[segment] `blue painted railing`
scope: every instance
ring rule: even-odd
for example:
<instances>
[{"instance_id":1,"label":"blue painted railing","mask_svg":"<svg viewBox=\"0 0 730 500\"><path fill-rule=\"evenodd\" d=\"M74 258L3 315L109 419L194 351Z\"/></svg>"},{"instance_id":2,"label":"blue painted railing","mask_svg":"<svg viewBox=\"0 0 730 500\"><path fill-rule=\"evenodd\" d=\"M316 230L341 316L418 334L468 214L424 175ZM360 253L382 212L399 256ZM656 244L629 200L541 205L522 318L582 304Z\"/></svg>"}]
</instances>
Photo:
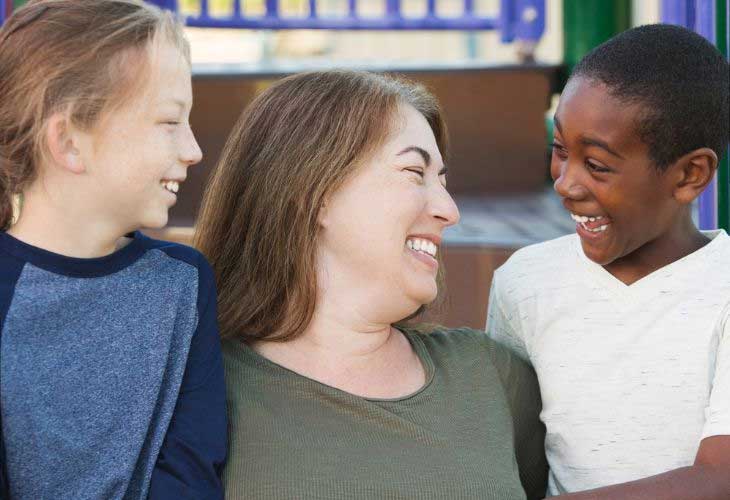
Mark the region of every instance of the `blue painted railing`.
<instances>
[{"instance_id":1,"label":"blue painted railing","mask_svg":"<svg viewBox=\"0 0 730 500\"><path fill-rule=\"evenodd\" d=\"M705 37L714 44L718 40L717 25L717 0L661 0L661 16L662 22L684 26L695 31ZM716 177L700 196L698 201L699 215L699 224L701 229L714 229L718 227L718 189ZM726 1L730 7L730 0Z\"/></svg>"},{"instance_id":2,"label":"blue painted railing","mask_svg":"<svg viewBox=\"0 0 730 500\"><path fill-rule=\"evenodd\" d=\"M375 30L499 30L503 42L522 40L533 42L539 41L545 29L545 0L500 0L500 14L496 17L486 17L478 15L475 11L474 0L463 0L463 14L457 17L446 17L437 15L437 0L426 0L426 14L421 17L404 17L401 7L401 0L385 0L385 14L380 17L364 17L357 14L358 0L347 0L347 14L337 17L318 14L318 1L308 0L309 15L299 17L281 16L278 0L265 0L266 12L263 16L245 16L243 6L244 0L234 0L231 12L226 15L212 15L209 8L209 0L200 0L200 11L198 15L186 16L186 25L196 27L207 27L280 30L285 29ZM147 0L164 8L178 11L177 0ZM366 2L372 0L360 0Z\"/></svg>"}]
</instances>

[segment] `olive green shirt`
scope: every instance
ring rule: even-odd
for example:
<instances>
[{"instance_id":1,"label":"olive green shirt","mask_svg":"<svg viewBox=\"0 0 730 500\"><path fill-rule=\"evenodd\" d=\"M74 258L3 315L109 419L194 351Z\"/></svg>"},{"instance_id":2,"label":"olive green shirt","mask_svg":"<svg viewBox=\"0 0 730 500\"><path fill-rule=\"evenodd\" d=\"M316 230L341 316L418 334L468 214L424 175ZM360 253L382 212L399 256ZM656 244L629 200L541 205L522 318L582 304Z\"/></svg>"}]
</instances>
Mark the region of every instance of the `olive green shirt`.
<instances>
[{"instance_id":1,"label":"olive green shirt","mask_svg":"<svg viewBox=\"0 0 730 500\"><path fill-rule=\"evenodd\" d=\"M477 330L438 330L426 335L404 331L426 370L426 383L418 392L395 399L371 399L353 395L298 374L264 358L239 341L224 340L224 361L227 381L230 434L229 461L223 476L228 499L455 499L510 500L543 497L547 480L547 467L544 454L544 428L538 419L541 403L535 374L527 364Z\"/></svg>"}]
</instances>

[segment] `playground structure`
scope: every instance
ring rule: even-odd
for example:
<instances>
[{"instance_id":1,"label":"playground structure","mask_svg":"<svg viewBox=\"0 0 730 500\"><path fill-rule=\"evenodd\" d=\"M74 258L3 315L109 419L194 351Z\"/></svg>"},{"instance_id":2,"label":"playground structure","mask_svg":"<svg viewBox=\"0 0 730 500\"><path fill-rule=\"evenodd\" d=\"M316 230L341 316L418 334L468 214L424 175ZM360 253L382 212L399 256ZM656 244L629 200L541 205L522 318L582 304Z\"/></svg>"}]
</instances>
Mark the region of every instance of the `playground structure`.
<instances>
[{"instance_id":1,"label":"playground structure","mask_svg":"<svg viewBox=\"0 0 730 500\"><path fill-rule=\"evenodd\" d=\"M572 232L575 226L549 191L546 140L551 122L544 117L567 72L589 49L631 26L631 0L563 0L564 67L528 63L496 66L479 63L444 65L381 65L361 68L402 74L425 84L440 99L445 111L452 142L449 187L462 212L462 222L445 233L443 255L447 273L447 299L445 309L430 319L452 326L483 327L492 273L516 248ZM423 0L420 15L412 15L403 8L403 0L383 0L379 16L364 15L360 4L374 0L342 0L345 9L337 16L323 14L322 0L302 0L305 13L295 16L286 13L279 0L258 0L265 9L257 16L250 15L247 9L255 0L228 0L228 10L213 9L212 0L199 0L193 12L173 0L149 0L159 6L183 13L188 27L259 29L400 30L497 30L503 42L515 42L527 62L545 30L545 0L500 0L497 16L479 15L474 0L464 0L459 16L440 15L438 0ZM171 212L171 228L157 235L189 243L204 184L239 113L254 96L274 80L299 69L263 67L194 68L193 74L195 104L190 121L205 155L202 165L192 169L177 204ZM728 55L730 0L660 0L660 20L694 29L717 45L724 54ZM727 154L713 183L702 196L698 205L698 222L703 229L730 226L730 179ZM23 1L0 0L0 22Z\"/></svg>"}]
</instances>

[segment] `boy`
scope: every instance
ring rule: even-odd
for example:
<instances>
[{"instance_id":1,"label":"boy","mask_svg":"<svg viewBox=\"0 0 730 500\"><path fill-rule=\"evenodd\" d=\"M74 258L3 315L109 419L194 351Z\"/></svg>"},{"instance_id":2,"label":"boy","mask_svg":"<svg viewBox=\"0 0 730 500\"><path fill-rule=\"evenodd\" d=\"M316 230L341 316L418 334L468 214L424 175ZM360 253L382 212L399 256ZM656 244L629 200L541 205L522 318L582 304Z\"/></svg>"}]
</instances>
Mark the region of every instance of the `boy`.
<instances>
[{"instance_id":1,"label":"boy","mask_svg":"<svg viewBox=\"0 0 730 500\"><path fill-rule=\"evenodd\" d=\"M547 427L546 452L551 468L548 493L574 499L730 499L730 248L730 239L724 231L700 232L691 219L691 204L711 180L729 140L728 65L719 52L700 36L677 26L653 25L628 30L593 50L578 64L565 89L555 115L555 134L551 167L556 190L576 223L576 234L522 249L497 271L492 286L487 325L490 335L510 346L534 365L540 381L543 405L541 416Z\"/></svg>"}]
</instances>

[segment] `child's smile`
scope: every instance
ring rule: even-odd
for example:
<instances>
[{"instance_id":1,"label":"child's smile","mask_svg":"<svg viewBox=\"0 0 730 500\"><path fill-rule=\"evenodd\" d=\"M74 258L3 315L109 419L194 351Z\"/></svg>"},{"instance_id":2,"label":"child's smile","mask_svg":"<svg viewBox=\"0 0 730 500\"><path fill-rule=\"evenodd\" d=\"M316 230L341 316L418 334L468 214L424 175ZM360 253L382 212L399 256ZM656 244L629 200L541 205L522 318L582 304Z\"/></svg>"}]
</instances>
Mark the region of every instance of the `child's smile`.
<instances>
[{"instance_id":1,"label":"child's smile","mask_svg":"<svg viewBox=\"0 0 730 500\"><path fill-rule=\"evenodd\" d=\"M551 171L557 193L563 198L563 204L576 222L576 228L586 257L604 266L618 277L626 275L628 282L661 266L678 241L687 238L689 210L675 199L677 175L673 166L661 173L650 159L648 147L642 140L637 126L644 110L637 104L623 102L613 96L604 84L580 78L568 82L555 115L555 134L551 164Z\"/></svg>"}]
</instances>

